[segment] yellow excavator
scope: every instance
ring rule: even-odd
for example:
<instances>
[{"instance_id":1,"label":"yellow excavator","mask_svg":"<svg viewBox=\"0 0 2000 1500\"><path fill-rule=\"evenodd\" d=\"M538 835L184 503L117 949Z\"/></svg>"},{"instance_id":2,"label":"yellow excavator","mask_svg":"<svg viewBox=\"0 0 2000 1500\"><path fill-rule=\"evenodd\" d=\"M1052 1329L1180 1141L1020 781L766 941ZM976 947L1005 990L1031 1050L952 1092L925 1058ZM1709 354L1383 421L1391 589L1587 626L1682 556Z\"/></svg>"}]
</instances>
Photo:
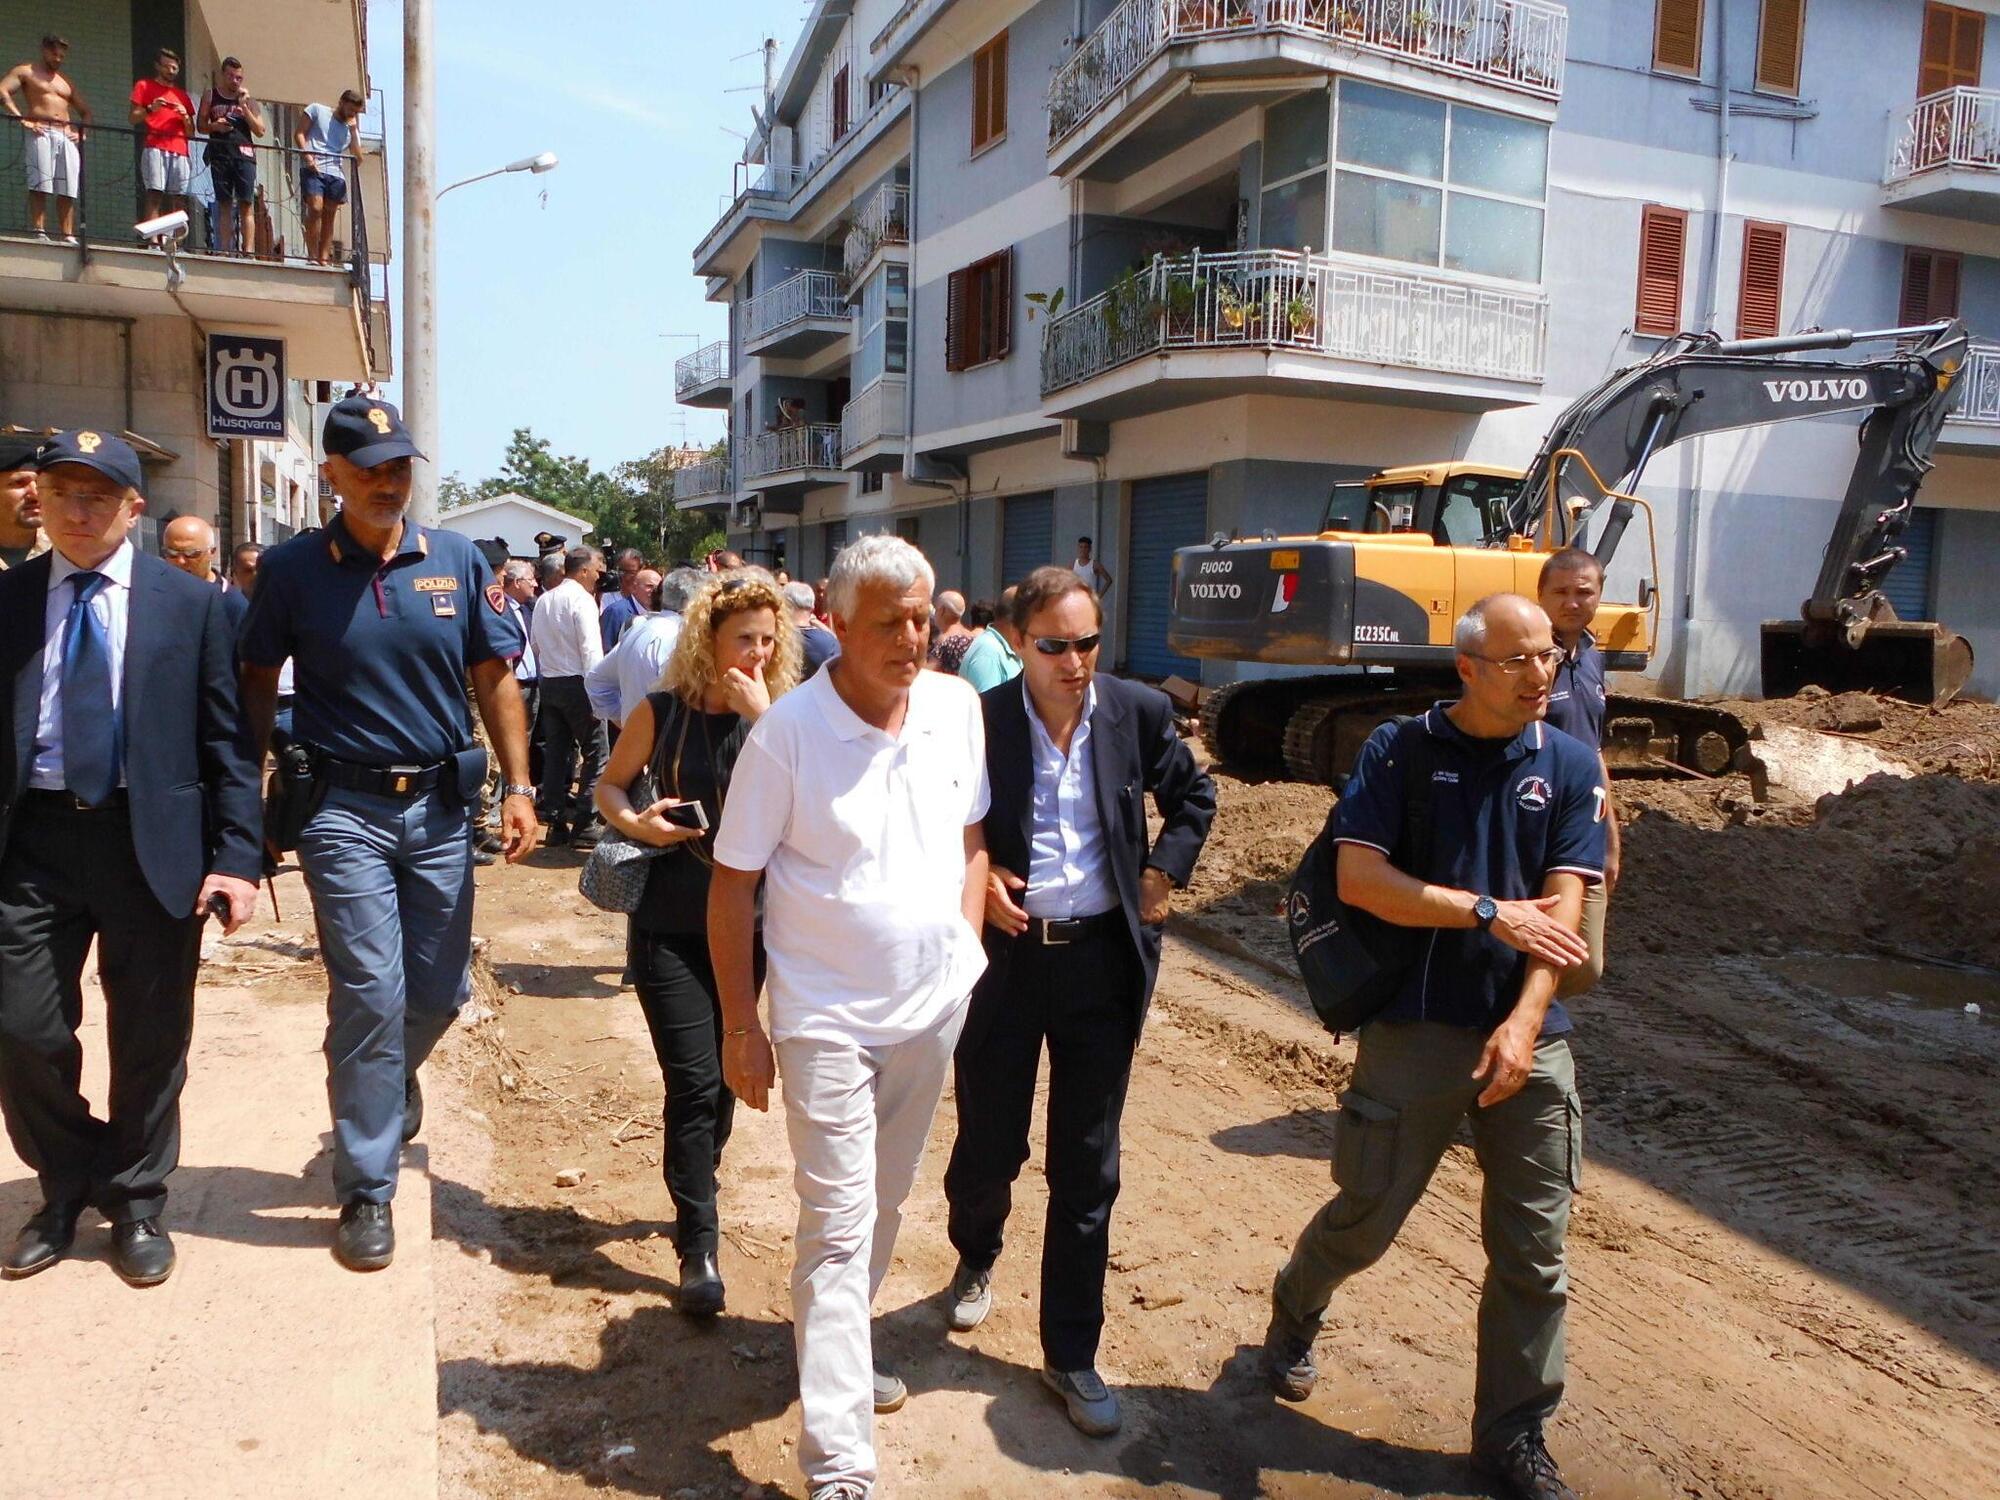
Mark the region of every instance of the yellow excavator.
<instances>
[{"instance_id":1,"label":"yellow excavator","mask_svg":"<svg viewBox=\"0 0 2000 1500\"><path fill-rule=\"evenodd\" d=\"M1608 569L1635 515L1644 517L1650 560L1632 601L1601 604L1592 629L1612 671L1644 669L1659 637L1658 559L1651 507L1634 493L1649 459L1674 442L1722 431L1861 412L1857 459L1814 586L1797 619L1765 622L1761 644L1764 695L1789 696L1810 683L1944 704L1964 686L1973 668L1969 642L1934 623L1899 621L1880 585L1907 551L1898 544L1957 390L1969 338L1956 319L1916 327L1728 341L1709 335L1680 335L1647 360L1619 372L1566 408L1526 470L1463 462L1401 466L1333 488L1321 530L1310 537L1223 537L1175 553L1169 644L1190 657L1345 670L1241 680L1211 692L1201 710L1203 738L1214 759L1235 770L1338 785L1374 725L1453 691L1453 624L1473 601L1500 590L1533 595L1545 556L1596 531L1590 549ZM1613 693L1607 707L1605 753L1615 772L1723 771L1749 735L1738 717L1704 704ZM1893 346L1880 357L1850 363L1797 356L1874 342Z\"/></svg>"}]
</instances>

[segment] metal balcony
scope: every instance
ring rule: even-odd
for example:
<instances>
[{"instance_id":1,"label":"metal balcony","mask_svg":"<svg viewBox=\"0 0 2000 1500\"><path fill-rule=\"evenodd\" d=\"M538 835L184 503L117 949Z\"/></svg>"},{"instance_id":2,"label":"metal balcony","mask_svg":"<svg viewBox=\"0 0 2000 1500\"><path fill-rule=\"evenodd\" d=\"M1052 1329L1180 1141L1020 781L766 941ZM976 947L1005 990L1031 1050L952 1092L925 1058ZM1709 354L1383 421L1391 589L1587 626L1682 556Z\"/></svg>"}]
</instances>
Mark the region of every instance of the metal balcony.
<instances>
[{"instance_id":1,"label":"metal balcony","mask_svg":"<svg viewBox=\"0 0 2000 1500\"><path fill-rule=\"evenodd\" d=\"M2000 452L2000 344L1975 342L1968 351L1967 359L1958 376L1959 401L1955 410L1949 415L1937 444L1942 451L1990 454Z\"/></svg>"},{"instance_id":2,"label":"metal balcony","mask_svg":"<svg viewBox=\"0 0 2000 1500\"><path fill-rule=\"evenodd\" d=\"M892 183L881 186L862 204L846 237L843 252L844 272L850 286L857 285L870 261L885 247L908 245L908 187Z\"/></svg>"},{"instance_id":3,"label":"metal balcony","mask_svg":"<svg viewBox=\"0 0 2000 1500\"><path fill-rule=\"evenodd\" d=\"M673 498L678 508L690 508L729 503L735 495L731 460L727 455L710 459L698 464L684 466L673 471Z\"/></svg>"},{"instance_id":4,"label":"metal balcony","mask_svg":"<svg viewBox=\"0 0 2000 1500\"><path fill-rule=\"evenodd\" d=\"M719 340L677 360L675 367L675 391L677 402L691 406L727 409L732 401L728 340Z\"/></svg>"},{"instance_id":5,"label":"metal balcony","mask_svg":"<svg viewBox=\"0 0 2000 1500\"><path fill-rule=\"evenodd\" d=\"M842 428L838 423L813 423L763 432L745 441L742 452L741 488L769 497L787 497L816 486L839 482L844 478L841 465Z\"/></svg>"},{"instance_id":6,"label":"metal balcony","mask_svg":"<svg viewBox=\"0 0 2000 1500\"><path fill-rule=\"evenodd\" d=\"M1285 251L1265 250L1160 259L1050 322L1041 351L1041 384L1046 412L1058 416L1113 417L1253 392L1316 394L1342 399L1387 400L1473 411L1535 400L1546 349L1547 301L1540 292L1510 290L1427 272L1389 269Z\"/></svg>"},{"instance_id":7,"label":"metal balcony","mask_svg":"<svg viewBox=\"0 0 2000 1500\"><path fill-rule=\"evenodd\" d=\"M1894 119L1884 191L1884 205L1988 223L2000 223L2000 91L1957 86L1922 98L1905 114Z\"/></svg>"},{"instance_id":8,"label":"metal balcony","mask_svg":"<svg viewBox=\"0 0 2000 1500\"><path fill-rule=\"evenodd\" d=\"M1087 38L1053 76L1047 92L1048 142L1051 154L1172 49L1261 39L1281 44L1290 39L1332 44L1344 58L1381 60L1555 100L1561 94L1566 53L1567 9L1551 0L1127 0ZM1254 76L1259 63L1285 65L1282 45L1265 58L1240 47L1212 48L1215 71L1236 86ZM1142 84L1124 103L1135 106L1148 87ZM1293 72L1307 58L1289 60Z\"/></svg>"},{"instance_id":9,"label":"metal balcony","mask_svg":"<svg viewBox=\"0 0 2000 1500\"><path fill-rule=\"evenodd\" d=\"M812 354L851 332L843 278L834 272L809 270L797 273L743 304L740 312L744 352L768 358L797 358Z\"/></svg>"},{"instance_id":10,"label":"metal balcony","mask_svg":"<svg viewBox=\"0 0 2000 1500\"><path fill-rule=\"evenodd\" d=\"M848 403L841 414L841 458L846 469L885 471L900 467L904 449L906 384L902 376L888 376L877 380Z\"/></svg>"}]
</instances>

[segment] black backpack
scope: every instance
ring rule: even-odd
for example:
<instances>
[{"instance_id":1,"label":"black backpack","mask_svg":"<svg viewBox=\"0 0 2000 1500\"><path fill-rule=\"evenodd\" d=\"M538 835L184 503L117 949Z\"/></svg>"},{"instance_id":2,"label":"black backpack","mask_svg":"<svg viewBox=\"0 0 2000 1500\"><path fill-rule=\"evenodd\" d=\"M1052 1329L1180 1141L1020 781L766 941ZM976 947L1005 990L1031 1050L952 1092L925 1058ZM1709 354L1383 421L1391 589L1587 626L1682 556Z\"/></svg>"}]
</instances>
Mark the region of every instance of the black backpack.
<instances>
[{"instance_id":1,"label":"black backpack","mask_svg":"<svg viewBox=\"0 0 2000 1500\"><path fill-rule=\"evenodd\" d=\"M1286 905L1289 937L1313 1007L1327 1029L1337 1035L1356 1030L1394 1000L1404 980L1433 936L1433 929L1394 925L1341 901L1337 888L1337 848L1332 834L1337 808L1306 852L1292 880ZM1421 876L1428 866L1432 850L1432 791L1433 745L1420 715L1398 719L1392 761L1402 774L1404 825L1392 863L1405 872Z\"/></svg>"}]
</instances>

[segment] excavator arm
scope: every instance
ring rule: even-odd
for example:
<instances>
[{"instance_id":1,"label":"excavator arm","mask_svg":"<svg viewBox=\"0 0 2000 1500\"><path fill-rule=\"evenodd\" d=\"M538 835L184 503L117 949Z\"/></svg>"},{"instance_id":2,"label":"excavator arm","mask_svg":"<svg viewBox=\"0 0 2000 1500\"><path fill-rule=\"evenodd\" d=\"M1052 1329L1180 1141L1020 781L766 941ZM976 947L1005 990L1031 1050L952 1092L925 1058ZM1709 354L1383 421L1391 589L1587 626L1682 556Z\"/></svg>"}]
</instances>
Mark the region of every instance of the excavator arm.
<instances>
[{"instance_id":1,"label":"excavator arm","mask_svg":"<svg viewBox=\"0 0 2000 1500\"><path fill-rule=\"evenodd\" d=\"M1619 373L1569 406L1553 426L1508 505L1509 524L1518 535L1536 535L1552 502L1562 507L1557 535L1573 535L1572 512L1610 506L1593 551L1609 563L1632 516L1631 493L1655 453L1688 437L1863 411L1856 460L1812 591L1797 620L1766 623L1764 634L1764 692L1778 697L1816 680L1830 687L1872 687L1941 704L1955 694L1971 673L1970 646L1927 622L1900 622L1880 589L1905 552L1899 543L1946 417L1958 398L1956 383L1969 338L1956 319L1927 325L1859 333L1843 330L1725 342L1710 336L1682 336L1651 359ZM1894 349L1880 358L1851 362L1796 358L1800 354L1894 341Z\"/></svg>"}]
</instances>

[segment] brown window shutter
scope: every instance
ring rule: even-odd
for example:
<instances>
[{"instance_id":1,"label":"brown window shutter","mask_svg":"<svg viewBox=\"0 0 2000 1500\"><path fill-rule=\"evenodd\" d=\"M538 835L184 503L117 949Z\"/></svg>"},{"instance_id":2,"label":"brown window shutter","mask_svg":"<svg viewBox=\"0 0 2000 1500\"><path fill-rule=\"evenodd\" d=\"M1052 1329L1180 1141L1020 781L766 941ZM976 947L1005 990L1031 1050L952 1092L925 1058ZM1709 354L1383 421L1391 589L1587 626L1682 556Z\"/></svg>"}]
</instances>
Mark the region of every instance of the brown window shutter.
<instances>
[{"instance_id":1,"label":"brown window shutter","mask_svg":"<svg viewBox=\"0 0 2000 1500\"><path fill-rule=\"evenodd\" d=\"M1960 255L1912 247L1906 250L1899 301L1898 321L1901 325L1912 326L1958 315L1962 265Z\"/></svg>"},{"instance_id":2,"label":"brown window shutter","mask_svg":"<svg viewBox=\"0 0 2000 1500\"><path fill-rule=\"evenodd\" d=\"M1774 337L1780 329L1786 231L1783 225L1745 221L1738 317L1738 338Z\"/></svg>"},{"instance_id":3,"label":"brown window shutter","mask_svg":"<svg viewBox=\"0 0 2000 1500\"><path fill-rule=\"evenodd\" d=\"M962 269L949 273L946 320L946 367L948 371L958 371L966 368L966 315L968 270Z\"/></svg>"},{"instance_id":4,"label":"brown window shutter","mask_svg":"<svg viewBox=\"0 0 2000 1500\"><path fill-rule=\"evenodd\" d=\"M843 67L836 73L832 86L832 110L831 133L833 140L837 142L846 136L850 127L849 95L850 87L850 75L848 67Z\"/></svg>"},{"instance_id":5,"label":"brown window shutter","mask_svg":"<svg viewBox=\"0 0 2000 1500\"><path fill-rule=\"evenodd\" d=\"M1981 13L1932 2L1926 6L1922 36L1917 92L1919 99L1954 86L1976 87L1980 84L1985 18Z\"/></svg>"},{"instance_id":6,"label":"brown window shutter","mask_svg":"<svg viewBox=\"0 0 2000 1500\"><path fill-rule=\"evenodd\" d=\"M1653 66L1660 71L1696 76L1700 75L1703 25L1703 0L1656 0L1656 19Z\"/></svg>"},{"instance_id":7,"label":"brown window shutter","mask_svg":"<svg viewBox=\"0 0 2000 1500\"><path fill-rule=\"evenodd\" d=\"M1651 335L1671 335L1680 331L1687 216L1685 211L1650 204L1643 209L1639 253L1638 285L1634 332Z\"/></svg>"},{"instance_id":8,"label":"brown window shutter","mask_svg":"<svg viewBox=\"0 0 2000 1500\"><path fill-rule=\"evenodd\" d=\"M1962 262L1958 254L1935 254L1928 313L1930 320L1958 317Z\"/></svg>"},{"instance_id":9,"label":"brown window shutter","mask_svg":"<svg viewBox=\"0 0 2000 1500\"><path fill-rule=\"evenodd\" d=\"M1763 0L1757 54L1756 84L1759 89L1796 96L1800 86L1806 0Z\"/></svg>"},{"instance_id":10,"label":"brown window shutter","mask_svg":"<svg viewBox=\"0 0 2000 1500\"><path fill-rule=\"evenodd\" d=\"M1007 77L1009 48L1007 32L1003 31L990 43L989 79L988 140L996 139L1006 133L1008 100Z\"/></svg>"}]
</instances>

